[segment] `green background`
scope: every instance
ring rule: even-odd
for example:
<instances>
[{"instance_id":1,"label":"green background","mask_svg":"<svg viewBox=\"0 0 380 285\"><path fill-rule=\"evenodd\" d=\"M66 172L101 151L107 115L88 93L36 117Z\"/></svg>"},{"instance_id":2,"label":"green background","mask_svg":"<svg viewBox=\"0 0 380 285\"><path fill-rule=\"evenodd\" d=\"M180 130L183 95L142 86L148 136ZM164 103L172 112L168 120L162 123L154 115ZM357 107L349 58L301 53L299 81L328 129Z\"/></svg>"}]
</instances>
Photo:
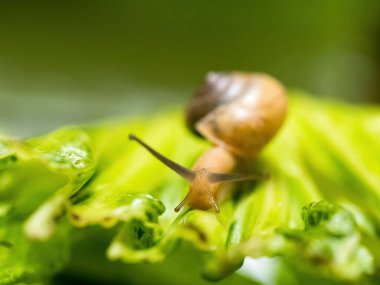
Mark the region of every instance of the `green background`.
<instances>
[{"instance_id":1,"label":"green background","mask_svg":"<svg viewBox=\"0 0 380 285\"><path fill-rule=\"evenodd\" d=\"M44 132L63 124L80 123L115 116L147 112L174 104L183 104L201 81L205 73L211 70L242 70L267 72L277 77L289 87L303 89L319 95L337 97L356 102L365 101L380 102L380 1L375 0L267 1L167 1L140 0L84 1L42 1L0 0L0 129L14 135L32 135Z\"/></svg>"}]
</instances>

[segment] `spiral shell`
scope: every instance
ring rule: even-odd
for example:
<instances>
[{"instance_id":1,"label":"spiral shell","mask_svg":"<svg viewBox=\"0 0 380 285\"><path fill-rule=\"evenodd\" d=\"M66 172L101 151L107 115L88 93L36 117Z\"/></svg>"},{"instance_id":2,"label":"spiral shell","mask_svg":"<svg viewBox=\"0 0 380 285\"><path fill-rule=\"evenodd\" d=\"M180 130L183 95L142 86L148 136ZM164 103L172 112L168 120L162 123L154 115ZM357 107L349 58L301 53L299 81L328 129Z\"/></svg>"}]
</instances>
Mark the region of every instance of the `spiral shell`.
<instances>
[{"instance_id":1,"label":"spiral shell","mask_svg":"<svg viewBox=\"0 0 380 285\"><path fill-rule=\"evenodd\" d=\"M255 157L277 132L283 123L286 115L287 107L287 100L284 87L275 79L267 75L259 73L253 73L233 72L231 73L209 73L204 83L195 95L189 105L186 111L186 121L189 128L198 133L215 144L223 147L230 151L237 156L246 157Z\"/></svg>"}]
</instances>

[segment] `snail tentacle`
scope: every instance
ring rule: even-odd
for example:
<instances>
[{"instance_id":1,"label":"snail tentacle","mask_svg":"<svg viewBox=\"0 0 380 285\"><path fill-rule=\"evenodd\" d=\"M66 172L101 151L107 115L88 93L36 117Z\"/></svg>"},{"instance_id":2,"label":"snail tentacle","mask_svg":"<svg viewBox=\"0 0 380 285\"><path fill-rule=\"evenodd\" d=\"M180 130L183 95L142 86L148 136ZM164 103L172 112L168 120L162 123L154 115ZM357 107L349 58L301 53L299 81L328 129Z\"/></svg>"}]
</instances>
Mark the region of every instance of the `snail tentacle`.
<instances>
[{"instance_id":1,"label":"snail tentacle","mask_svg":"<svg viewBox=\"0 0 380 285\"><path fill-rule=\"evenodd\" d=\"M234 173L210 173L208 176L208 180L212 183L216 183L225 182L223 183L232 182L239 182L255 180L265 180L269 178L269 174L267 173L244 174Z\"/></svg>"},{"instance_id":2,"label":"snail tentacle","mask_svg":"<svg viewBox=\"0 0 380 285\"><path fill-rule=\"evenodd\" d=\"M129 134L129 139L137 142L150 152L153 155L163 163L167 166L185 179L189 182L193 181L195 177L195 173L191 170L169 159L158 152L145 143L133 134Z\"/></svg>"}]
</instances>

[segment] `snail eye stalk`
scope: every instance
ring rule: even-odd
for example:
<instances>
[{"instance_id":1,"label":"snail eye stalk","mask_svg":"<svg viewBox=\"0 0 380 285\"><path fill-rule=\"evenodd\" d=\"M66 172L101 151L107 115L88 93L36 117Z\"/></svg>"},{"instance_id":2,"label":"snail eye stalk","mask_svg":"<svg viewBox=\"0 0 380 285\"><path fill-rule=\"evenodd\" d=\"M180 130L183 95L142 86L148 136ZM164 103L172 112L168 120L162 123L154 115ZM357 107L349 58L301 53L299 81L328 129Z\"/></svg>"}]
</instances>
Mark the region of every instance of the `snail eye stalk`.
<instances>
[{"instance_id":1,"label":"snail eye stalk","mask_svg":"<svg viewBox=\"0 0 380 285\"><path fill-rule=\"evenodd\" d=\"M179 212L186 202L187 201L187 197L186 195L185 199L184 199L176 206L174 210L175 212Z\"/></svg>"},{"instance_id":2,"label":"snail eye stalk","mask_svg":"<svg viewBox=\"0 0 380 285\"><path fill-rule=\"evenodd\" d=\"M171 160L159 153L141 140L133 134L129 134L129 139L135 141L145 148L147 150L154 156L164 164L171 169L181 176L189 182L192 182L195 178L195 173L191 170Z\"/></svg>"},{"instance_id":3,"label":"snail eye stalk","mask_svg":"<svg viewBox=\"0 0 380 285\"><path fill-rule=\"evenodd\" d=\"M212 205L217 213L221 212L220 211L219 207L214 197L213 196L210 200L211 205Z\"/></svg>"},{"instance_id":4,"label":"snail eye stalk","mask_svg":"<svg viewBox=\"0 0 380 285\"><path fill-rule=\"evenodd\" d=\"M220 183L239 182L257 180L265 180L269 178L269 174L267 173L247 174L224 173L210 173L208 176L208 180L212 183Z\"/></svg>"}]
</instances>

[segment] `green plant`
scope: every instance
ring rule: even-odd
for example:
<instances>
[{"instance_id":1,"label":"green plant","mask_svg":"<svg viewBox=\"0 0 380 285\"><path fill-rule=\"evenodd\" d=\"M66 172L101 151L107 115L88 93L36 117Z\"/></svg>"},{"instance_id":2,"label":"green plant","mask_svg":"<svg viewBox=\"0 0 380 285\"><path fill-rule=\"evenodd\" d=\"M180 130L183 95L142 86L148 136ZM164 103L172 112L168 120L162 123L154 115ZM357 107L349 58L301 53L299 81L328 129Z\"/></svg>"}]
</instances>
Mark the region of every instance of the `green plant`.
<instances>
[{"instance_id":1,"label":"green plant","mask_svg":"<svg viewBox=\"0 0 380 285\"><path fill-rule=\"evenodd\" d=\"M129 277L121 275L119 279L106 273L108 264L117 260L129 263L154 263L163 261L176 250L183 240L204 254L202 274L209 279L222 279L239 268L245 257L280 256L290 271L334 282L375 282L379 267L378 238L380 215L380 109L372 106L357 107L341 103L318 100L299 93L292 95L289 113L285 126L256 162L252 160L251 171L264 170L270 172L271 178L267 181L238 185L230 198L220 205L220 212L193 210L177 214L172 210L186 192L186 183L126 139L127 134L134 131L166 155L190 167L200 153L210 145L206 142L191 135L184 127L180 113L176 110L165 110L152 116L105 122L82 127L67 127L41 137L21 140L0 136L0 284L8 284L44 282L66 268L79 274L82 265L84 277L91 261L96 268L96 261L74 254L70 259L70 248L83 244L89 254L101 239L102 249L109 242L106 254L109 261L103 260L96 270L100 276L103 270L115 283ZM190 255L181 258L194 258Z\"/></svg>"}]
</instances>

